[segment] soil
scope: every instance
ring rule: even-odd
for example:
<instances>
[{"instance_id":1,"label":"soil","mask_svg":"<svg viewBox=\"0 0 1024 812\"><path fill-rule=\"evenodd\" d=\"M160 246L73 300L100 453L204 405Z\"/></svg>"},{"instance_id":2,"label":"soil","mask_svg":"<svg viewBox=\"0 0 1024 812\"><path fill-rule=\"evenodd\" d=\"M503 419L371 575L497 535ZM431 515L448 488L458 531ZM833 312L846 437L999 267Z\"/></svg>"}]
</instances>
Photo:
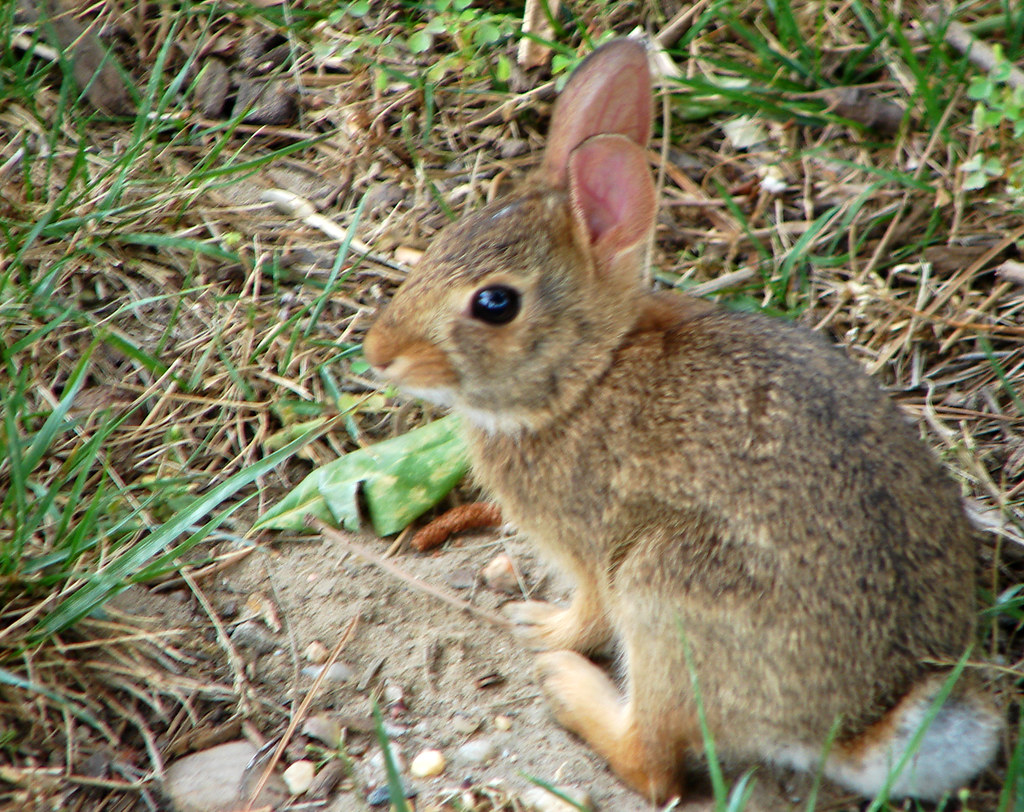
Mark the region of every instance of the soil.
<instances>
[{"instance_id":1,"label":"soil","mask_svg":"<svg viewBox=\"0 0 1024 812\"><path fill-rule=\"evenodd\" d=\"M350 680L324 681L307 714L366 721L371 712L371 698L377 698L385 714L394 750L408 763L424 748L440 748L449 764L439 778L411 779L407 768L402 775L417 792L417 810L435 808L458 797L462 788L475 788L477 800L490 792L508 802L533 785L529 777L587 792L597 810L644 810L653 808L617 780L600 759L550 718L534 678L530 652L514 635L419 591L341 549L337 542L316 535L305 540L272 543L223 574L205 589L213 604L228 617L257 595L272 604L282 627L276 635L265 622L266 634L278 642L272 651L261 654L239 647L254 689L286 706L296 707L313 685L313 677L300 671L309 666L302 653L315 641L331 650L357 614L359 620L339 659L353 671ZM469 533L431 554L403 551L391 559L409 574L489 610L496 610L511 598L484 585L478 573L501 551L511 556L534 598L564 602L569 589L534 558L527 541L512 534ZM386 782L372 731L352 729L347 740L353 780L343 783L327 808L333 810L366 809L366 793ZM804 807L811 784L808 777L758 768L754 799L747 808L768 810ZM497 755L485 766L460 762L456 750L470 739L486 737L497 746ZM678 809L713 809L707 781L696 780L692 797ZM387 547L383 540L363 537L359 542L382 553ZM511 723L507 731L495 728L495 718L503 716ZM837 794L831 807L844 805ZM281 730L262 730L269 738ZM300 735L292 753L305 741ZM400 691L402 700L388 704Z\"/></svg>"}]
</instances>

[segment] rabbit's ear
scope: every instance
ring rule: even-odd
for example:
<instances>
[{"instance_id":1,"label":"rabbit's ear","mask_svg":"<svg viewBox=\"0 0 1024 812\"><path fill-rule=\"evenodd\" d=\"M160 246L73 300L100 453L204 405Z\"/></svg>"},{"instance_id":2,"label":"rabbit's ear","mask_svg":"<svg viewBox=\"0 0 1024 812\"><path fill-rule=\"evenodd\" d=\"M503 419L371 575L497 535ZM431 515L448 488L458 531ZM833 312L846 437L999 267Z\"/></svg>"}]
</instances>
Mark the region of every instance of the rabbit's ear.
<instances>
[{"instance_id":1,"label":"rabbit's ear","mask_svg":"<svg viewBox=\"0 0 1024 812\"><path fill-rule=\"evenodd\" d=\"M641 147L646 146L650 135L652 111L652 89L646 51L642 43L631 39L620 39L609 43L592 53L573 73L555 105L543 167L549 183L564 188L570 153L587 139L600 134L617 134L625 136Z\"/></svg>"},{"instance_id":2,"label":"rabbit's ear","mask_svg":"<svg viewBox=\"0 0 1024 812\"><path fill-rule=\"evenodd\" d=\"M645 239L653 227L656 211L656 195L644 148L622 135L597 135L570 153L568 164L568 184L573 213L589 235L591 249L601 266L610 267L619 255L635 247Z\"/></svg>"}]
</instances>

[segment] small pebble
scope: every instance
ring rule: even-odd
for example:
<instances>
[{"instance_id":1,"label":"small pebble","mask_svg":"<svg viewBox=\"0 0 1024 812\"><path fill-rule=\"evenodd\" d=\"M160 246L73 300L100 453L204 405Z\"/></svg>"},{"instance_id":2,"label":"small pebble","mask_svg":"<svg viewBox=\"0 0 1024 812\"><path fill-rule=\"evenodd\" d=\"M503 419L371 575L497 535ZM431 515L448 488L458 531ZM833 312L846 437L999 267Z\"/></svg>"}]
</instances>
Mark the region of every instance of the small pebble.
<instances>
[{"instance_id":1,"label":"small pebble","mask_svg":"<svg viewBox=\"0 0 1024 812\"><path fill-rule=\"evenodd\" d=\"M505 715L499 715L494 718L493 723L496 730L504 732L510 730L512 726L512 719Z\"/></svg>"},{"instance_id":2,"label":"small pebble","mask_svg":"<svg viewBox=\"0 0 1024 812\"><path fill-rule=\"evenodd\" d=\"M267 632L263 628L261 624L250 620L239 624L229 635L233 643L240 648L247 649L258 655L266 654L274 650L278 645L276 640Z\"/></svg>"},{"instance_id":3,"label":"small pebble","mask_svg":"<svg viewBox=\"0 0 1024 812\"><path fill-rule=\"evenodd\" d=\"M554 788L564 795L572 799L575 805L566 802L541 787L535 787L523 793L521 800L529 812L579 812L579 810L593 810L592 801L588 792L570 787L558 786Z\"/></svg>"},{"instance_id":4,"label":"small pebble","mask_svg":"<svg viewBox=\"0 0 1024 812\"><path fill-rule=\"evenodd\" d=\"M483 580L491 589L508 594L518 594L520 590L519 583L512 560L506 553L500 553L485 566L482 572Z\"/></svg>"},{"instance_id":5,"label":"small pebble","mask_svg":"<svg viewBox=\"0 0 1024 812\"><path fill-rule=\"evenodd\" d=\"M385 685L383 692L383 698L386 704L391 704L403 702L404 698L404 692L401 686L390 682Z\"/></svg>"},{"instance_id":6,"label":"small pebble","mask_svg":"<svg viewBox=\"0 0 1024 812\"><path fill-rule=\"evenodd\" d=\"M303 653L304 659L314 664L321 664L325 662L329 653L325 645L317 640L313 640L306 648Z\"/></svg>"},{"instance_id":7,"label":"small pebble","mask_svg":"<svg viewBox=\"0 0 1024 812\"><path fill-rule=\"evenodd\" d=\"M498 753L499 749L497 744L489 738L481 737L470 740L456 750L456 757L465 764L482 765L493 759Z\"/></svg>"},{"instance_id":8,"label":"small pebble","mask_svg":"<svg viewBox=\"0 0 1024 812\"><path fill-rule=\"evenodd\" d=\"M309 788L315 776L315 766L311 761L303 759L292 763L284 772L282 776L290 794L296 796L304 794Z\"/></svg>"},{"instance_id":9,"label":"small pebble","mask_svg":"<svg viewBox=\"0 0 1024 812\"><path fill-rule=\"evenodd\" d=\"M372 806L382 806L391 802L390 788L386 785L382 785L371 791L367 796L367 802ZM413 788L403 786L404 798L415 798L418 792Z\"/></svg>"},{"instance_id":10,"label":"small pebble","mask_svg":"<svg viewBox=\"0 0 1024 812\"><path fill-rule=\"evenodd\" d=\"M323 679L334 682L348 682L352 681L355 675L351 667L344 663L340 662L334 662L327 670ZM300 671L303 675L314 679L319 676L324 669L321 665L306 666Z\"/></svg>"},{"instance_id":11,"label":"small pebble","mask_svg":"<svg viewBox=\"0 0 1024 812\"><path fill-rule=\"evenodd\" d=\"M393 743L389 745L389 751L394 762L398 772L403 772L406 766L402 751ZM383 750L377 750L369 760L370 767L384 774L385 768L385 759Z\"/></svg>"},{"instance_id":12,"label":"small pebble","mask_svg":"<svg viewBox=\"0 0 1024 812\"><path fill-rule=\"evenodd\" d=\"M468 589L474 586L476 582L476 572L471 568L459 568L452 571L445 576L445 581L452 587L456 589Z\"/></svg>"},{"instance_id":13,"label":"small pebble","mask_svg":"<svg viewBox=\"0 0 1024 812\"><path fill-rule=\"evenodd\" d=\"M315 739L332 748L336 748L341 744L341 740L343 727L340 720L323 714L317 714L306 719L303 724L301 733Z\"/></svg>"},{"instance_id":14,"label":"small pebble","mask_svg":"<svg viewBox=\"0 0 1024 812\"><path fill-rule=\"evenodd\" d=\"M446 766L445 756L438 750L434 749L428 749L419 753L412 761L410 765L410 774L418 778L432 777L440 775L444 770Z\"/></svg>"},{"instance_id":15,"label":"small pebble","mask_svg":"<svg viewBox=\"0 0 1024 812\"><path fill-rule=\"evenodd\" d=\"M170 801L169 808L179 812L208 812L215 809L231 809L240 808L248 794L255 789L255 778L251 783L247 780L249 764L257 754L256 748L247 741L239 740L225 743L192 753L167 765L164 786ZM267 787L263 790L255 803L258 807L275 808L287 801L287 790L278 772L274 772ZM17 808L27 808L20 804Z\"/></svg>"},{"instance_id":16,"label":"small pebble","mask_svg":"<svg viewBox=\"0 0 1024 812\"><path fill-rule=\"evenodd\" d=\"M451 725L453 730L457 733L468 736L476 732L480 728L480 724L476 719L458 711L451 719Z\"/></svg>"}]
</instances>

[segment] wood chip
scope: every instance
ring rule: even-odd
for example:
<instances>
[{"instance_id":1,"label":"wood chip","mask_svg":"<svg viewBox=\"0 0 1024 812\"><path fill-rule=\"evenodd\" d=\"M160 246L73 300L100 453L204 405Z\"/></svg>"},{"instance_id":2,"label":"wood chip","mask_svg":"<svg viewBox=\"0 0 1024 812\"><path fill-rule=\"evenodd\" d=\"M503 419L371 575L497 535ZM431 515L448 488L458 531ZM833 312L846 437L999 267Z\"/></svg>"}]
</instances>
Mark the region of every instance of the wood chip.
<instances>
[{"instance_id":1,"label":"wood chip","mask_svg":"<svg viewBox=\"0 0 1024 812\"><path fill-rule=\"evenodd\" d=\"M364 670L356 686L357 690L361 692L366 690L373 679L383 664L386 658L383 656L379 656L370 663Z\"/></svg>"},{"instance_id":2,"label":"wood chip","mask_svg":"<svg viewBox=\"0 0 1024 812\"><path fill-rule=\"evenodd\" d=\"M517 62L522 69L526 70L544 65L551 58L551 48L545 44L525 35L532 34L541 39L551 40L554 34L548 12L556 18L560 10L560 0L526 0L522 26L522 32L524 36L520 39L517 56Z\"/></svg>"}]
</instances>

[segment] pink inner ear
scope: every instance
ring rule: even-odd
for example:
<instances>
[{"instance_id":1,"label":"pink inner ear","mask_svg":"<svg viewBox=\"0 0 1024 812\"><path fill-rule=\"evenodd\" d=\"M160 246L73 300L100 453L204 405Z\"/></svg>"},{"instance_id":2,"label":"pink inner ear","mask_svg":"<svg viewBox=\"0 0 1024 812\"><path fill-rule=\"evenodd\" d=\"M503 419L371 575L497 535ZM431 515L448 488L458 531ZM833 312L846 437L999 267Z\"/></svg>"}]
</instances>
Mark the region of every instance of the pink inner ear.
<instances>
[{"instance_id":1,"label":"pink inner ear","mask_svg":"<svg viewBox=\"0 0 1024 812\"><path fill-rule=\"evenodd\" d=\"M573 74L556 104L544 160L544 169L552 185L561 186L565 184L570 153L586 140L598 134L621 134L640 146L646 145L650 135L653 102L650 75L644 46L635 40L619 39L607 44L590 55Z\"/></svg>"},{"instance_id":2,"label":"pink inner ear","mask_svg":"<svg viewBox=\"0 0 1024 812\"><path fill-rule=\"evenodd\" d=\"M574 212L585 222L595 253L601 258L607 260L636 245L645 238L653 226L656 206L655 193L644 150L627 137L620 135L599 135L590 139L571 153L569 159L568 180Z\"/></svg>"}]
</instances>

